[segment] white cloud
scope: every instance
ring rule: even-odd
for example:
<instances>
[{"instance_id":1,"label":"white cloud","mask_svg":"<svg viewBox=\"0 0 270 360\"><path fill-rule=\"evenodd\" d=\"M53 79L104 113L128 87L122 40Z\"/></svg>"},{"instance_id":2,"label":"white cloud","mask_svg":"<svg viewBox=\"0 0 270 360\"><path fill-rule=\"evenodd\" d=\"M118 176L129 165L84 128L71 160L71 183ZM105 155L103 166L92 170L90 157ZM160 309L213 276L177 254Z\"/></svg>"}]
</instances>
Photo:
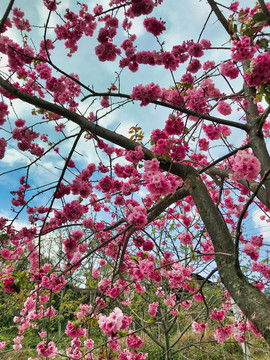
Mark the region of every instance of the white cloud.
<instances>
[{"instance_id":1,"label":"white cloud","mask_svg":"<svg viewBox=\"0 0 270 360\"><path fill-rule=\"evenodd\" d=\"M28 227L29 225L30 224L25 221L16 219L12 224L16 230L20 230L24 227ZM0 209L0 217L6 218L7 219L13 219L15 216L15 214L10 211L5 210L1 208Z\"/></svg>"},{"instance_id":2,"label":"white cloud","mask_svg":"<svg viewBox=\"0 0 270 360\"><path fill-rule=\"evenodd\" d=\"M16 165L16 167L27 165L29 163L29 159L26 154L24 154L15 148L8 148L5 153L5 155L4 157L1 161L1 165L9 165L7 166L12 167L15 165Z\"/></svg>"}]
</instances>

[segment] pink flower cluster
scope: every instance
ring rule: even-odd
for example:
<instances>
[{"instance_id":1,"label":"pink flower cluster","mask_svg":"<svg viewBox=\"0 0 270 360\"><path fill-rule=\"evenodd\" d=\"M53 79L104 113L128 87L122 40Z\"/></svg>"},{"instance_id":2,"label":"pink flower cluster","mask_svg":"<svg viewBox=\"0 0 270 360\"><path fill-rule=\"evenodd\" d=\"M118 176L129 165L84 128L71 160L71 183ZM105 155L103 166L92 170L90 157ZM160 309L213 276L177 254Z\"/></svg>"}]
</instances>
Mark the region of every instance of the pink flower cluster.
<instances>
[{"instance_id":1,"label":"pink flower cluster","mask_svg":"<svg viewBox=\"0 0 270 360\"><path fill-rule=\"evenodd\" d=\"M208 49L211 47L211 43L204 39L199 43L194 43L194 40L185 41L180 45L173 46L172 51L165 51L158 53L155 51L140 51L136 52L136 48L134 47L133 42L135 38L133 34L129 39L124 41L121 47L125 50L126 58L121 59L119 64L120 68L128 67L131 71L135 72L139 69L139 64L156 65L164 65L165 69L169 69L174 72L178 67L180 63L184 63L190 56L195 57L201 57L204 53L203 49ZM196 73L202 66L198 59L192 59L187 68L188 73L184 75L182 82L188 82L193 83L192 79L193 77L189 72ZM144 20L145 21L150 31L155 35L159 33L162 27L161 24L164 22L159 22L154 18ZM206 65L210 68L214 66L213 62L210 62ZM168 97L168 94L163 93L162 98ZM169 90L168 93L169 93L176 90Z\"/></svg>"},{"instance_id":2,"label":"pink flower cluster","mask_svg":"<svg viewBox=\"0 0 270 360\"><path fill-rule=\"evenodd\" d=\"M12 135L13 139L19 141L17 145L18 147L21 151L25 151L29 150L31 154L35 155L40 157L44 152L44 148L41 147L37 144L32 142L39 137L39 134L25 126L24 128L17 127L12 131ZM20 126L20 123L16 123L19 124Z\"/></svg>"},{"instance_id":3,"label":"pink flower cluster","mask_svg":"<svg viewBox=\"0 0 270 360\"><path fill-rule=\"evenodd\" d=\"M142 146L138 146L133 150L135 151L130 150L125 152L125 159L130 162L134 164L136 164L144 158L144 153L142 149Z\"/></svg>"},{"instance_id":4,"label":"pink flower cluster","mask_svg":"<svg viewBox=\"0 0 270 360\"><path fill-rule=\"evenodd\" d=\"M192 245L193 241L191 240L193 240L190 234L188 233L183 233L181 234L177 237L183 245Z\"/></svg>"},{"instance_id":5,"label":"pink flower cluster","mask_svg":"<svg viewBox=\"0 0 270 360\"><path fill-rule=\"evenodd\" d=\"M129 348L136 349L140 348L143 344L143 340L138 336L136 336L131 330L130 333L128 337L126 339L126 343Z\"/></svg>"},{"instance_id":6,"label":"pink flower cluster","mask_svg":"<svg viewBox=\"0 0 270 360\"><path fill-rule=\"evenodd\" d=\"M25 13L17 8L14 8L13 11L13 19L12 17L13 22L17 29L24 31L31 31L30 24L28 20L23 18L24 14Z\"/></svg>"},{"instance_id":7,"label":"pink flower cluster","mask_svg":"<svg viewBox=\"0 0 270 360\"><path fill-rule=\"evenodd\" d=\"M23 48L17 44L15 43L6 36L1 36L0 41L0 52L8 56L8 62L10 69L10 71L14 72L18 71L22 71L23 66L26 64L31 64L33 60L34 55L34 51L25 41L23 47ZM20 54L23 54L27 56L23 56Z\"/></svg>"},{"instance_id":8,"label":"pink flower cluster","mask_svg":"<svg viewBox=\"0 0 270 360\"><path fill-rule=\"evenodd\" d=\"M231 52L232 52L231 56L232 60L239 62L246 60L252 59L257 50L257 46L251 46L251 40L249 36L243 35L239 41L235 40L233 42L234 47L232 47Z\"/></svg>"},{"instance_id":9,"label":"pink flower cluster","mask_svg":"<svg viewBox=\"0 0 270 360\"><path fill-rule=\"evenodd\" d=\"M68 260L71 260L73 256L77 251L79 248L79 251L83 252L84 248L81 247L83 246L82 244L78 245L78 241L82 238L83 234L83 231L81 230L75 230L77 231L73 231L70 237L65 239L62 239L62 243L64 244L64 249L66 256Z\"/></svg>"},{"instance_id":10,"label":"pink flower cluster","mask_svg":"<svg viewBox=\"0 0 270 360\"><path fill-rule=\"evenodd\" d=\"M4 102L0 102L0 126L2 126L5 122L6 121L5 118L8 114L9 113L8 108L8 107Z\"/></svg>"},{"instance_id":11,"label":"pink flower cluster","mask_svg":"<svg viewBox=\"0 0 270 360\"><path fill-rule=\"evenodd\" d=\"M137 16L143 15L147 15L151 13L152 12L155 5L156 4L152 1L154 0L133 0L131 1L131 5L128 9L126 13L130 18L139 17Z\"/></svg>"},{"instance_id":12,"label":"pink flower cluster","mask_svg":"<svg viewBox=\"0 0 270 360\"><path fill-rule=\"evenodd\" d=\"M129 206L127 218L127 221L134 226L138 228L143 228L147 223L147 214L146 210L144 206Z\"/></svg>"},{"instance_id":13,"label":"pink flower cluster","mask_svg":"<svg viewBox=\"0 0 270 360\"><path fill-rule=\"evenodd\" d=\"M145 106L154 101L158 100L158 99L161 95L161 90L158 84L154 84L153 82L145 86L141 84L137 86L134 87L131 95L130 96L132 99L141 101L140 106Z\"/></svg>"},{"instance_id":14,"label":"pink flower cluster","mask_svg":"<svg viewBox=\"0 0 270 360\"><path fill-rule=\"evenodd\" d=\"M46 85L47 89L53 92L53 96L54 102L57 102L63 105L66 103L69 105L70 110L76 110L78 104L74 101L74 97L78 97L81 91L80 85L71 79L63 75L59 78L52 77L47 73L48 78L46 80ZM75 79L79 81L78 75L71 73L70 77ZM40 66L38 69L40 70ZM43 74L44 77L44 71Z\"/></svg>"},{"instance_id":15,"label":"pink flower cluster","mask_svg":"<svg viewBox=\"0 0 270 360\"><path fill-rule=\"evenodd\" d=\"M88 209L84 206L80 204L75 200L72 201L72 202L65 205L63 209L63 213L67 220L72 221L77 221L81 218L84 213L88 211Z\"/></svg>"},{"instance_id":16,"label":"pink flower cluster","mask_svg":"<svg viewBox=\"0 0 270 360\"><path fill-rule=\"evenodd\" d=\"M78 318L78 319L83 318L86 314L90 312L92 308L92 305L82 304L80 304L80 308L81 310L74 315Z\"/></svg>"},{"instance_id":17,"label":"pink flower cluster","mask_svg":"<svg viewBox=\"0 0 270 360\"><path fill-rule=\"evenodd\" d=\"M230 177L234 180L239 180L242 178L247 180L248 181L255 180L259 174L261 169L261 165L259 160L251 153L250 153L246 150L241 150L237 152L237 154L230 161L232 165L232 169L234 172Z\"/></svg>"},{"instance_id":18,"label":"pink flower cluster","mask_svg":"<svg viewBox=\"0 0 270 360\"><path fill-rule=\"evenodd\" d=\"M262 84L265 84L270 83L270 55L268 52L264 52L266 53L259 54L256 58L252 59L250 66L250 70L244 74L244 77L248 85L257 87Z\"/></svg>"},{"instance_id":19,"label":"pink flower cluster","mask_svg":"<svg viewBox=\"0 0 270 360\"><path fill-rule=\"evenodd\" d=\"M42 278L41 286L47 289L50 289L55 293L59 291L65 286L67 281L65 280L64 276L59 277L57 274L53 273L48 276L50 277L44 276Z\"/></svg>"},{"instance_id":20,"label":"pink flower cluster","mask_svg":"<svg viewBox=\"0 0 270 360\"><path fill-rule=\"evenodd\" d=\"M13 339L14 343L13 348L15 350L21 350L22 348L21 340L22 341L24 337L25 336L17 336L17 337Z\"/></svg>"},{"instance_id":21,"label":"pink flower cluster","mask_svg":"<svg viewBox=\"0 0 270 360\"><path fill-rule=\"evenodd\" d=\"M231 78L229 79L234 79L238 77L240 71L239 70L237 67L235 67L232 61L228 61L226 62L221 64L220 66L220 70L222 75Z\"/></svg>"},{"instance_id":22,"label":"pink flower cluster","mask_svg":"<svg viewBox=\"0 0 270 360\"><path fill-rule=\"evenodd\" d=\"M184 121L178 116L173 115L175 114L170 114L165 124L164 131L167 135L180 135L183 133L184 129Z\"/></svg>"},{"instance_id":23,"label":"pink flower cluster","mask_svg":"<svg viewBox=\"0 0 270 360\"><path fill-rule=\"evenodd\" d=\"M219 140L222 135L224 136L228 136L231 134L231 130L225 125L218 124L215 126L212 124L208 124L210 125L203 124L203 130L210 141L211 140ZM226 106L226 104L222 109L222 111L225 110ZM227 111L228 113L228 110Z\"/></svg>"},{"instance_id":24,"label":"pink flower cluster","mask_svg":"<svg viewBox=\"0 0 270 360\"><path fill-rule=\"evenodd\" d=\"M129 349L124 349L124 350L118 357L119 360L146 360L148 353L141 353L143 352L138 353L134 353L128 350Z\"/></svg>"},{"instance_id":25,"label":"pink flower cluster","mask_svg":"<svg viewBox=\"0 0 270 360\"><path fill-rule=\"evenodd\" d=\"M258 235L260 236L252 236L250 242L251 245L261 247L263 244L263 235Z\"/></svg>"},{"instance_id":26,"label":"pink flower cluster","mask_svg":"<svg viewBox=\"0 0 270 360\"><path fill-rule=\"evenodd\" d=\"M226 325L225 329L218 326L216 328L216 332L214 336L216 340L219 344L223 343L225 340L230 338L234 331L234 326L232 325Z\"/></svg>"},{"instance_id":27,"label":"pink flower cluster","mask_svg":"<svg viewBox=\"0 0 270 360\"><path fill-rule=\"evenodd\" d=\"M170 174L166 174L162 173L159 169L159 162L157 159L153 159L144 162L145 173L144 173L143 177L146 182L146 186L152 196L164 196L170 193L174 193L180 184L179 180L176 180L175 176Z\"/></svg>"},{"instance_id":28,"label":"pink flower cluster","mask_svg":"<svg viewBox=\"0 0 270 360\"><path fill-rule=\"evenodd\" d=\"M192 59L186 69L188 71L192 73L197 73L198 71L202 66L199 60L197 59Z\"/></svg>"},{"instance_id":29,"label":"pink flower cluster","mask_svg":"<svg viewBox=\"0 0 270 360\"><path fill-rule=\"evenodd\" d=\"M14 293L16 292L14 284L14 280L15 280L13 276L12 276L8 278L4 278L3 280L4 292L9 293Z\"/></svg>"},{"instance_id":30,"label":"pink flower cluster","mask_svg":"<svg viewBox=\"0 0 270 360\"><path fill-rule=\"evenodd\" d=\"M57 353L58 351L53 341L50 341L47 346L45 340L42 340L37 346L37 351L39 356L45 357L48 358L53 358L57 357Z\"/></svg>"},{"instance_id":31,"label":"pink flower cluster","mask_svg":"<svg viewBox=\"0 0 270 360\"><path fill-rule=\"evenodd\" d=\"M222 100L223 101L219 101L217 109L219 112L221 114L225 116L230 115L232 112L231 106L229 104Z\"/></svg>"},{"instance_id":32,"label":"pink flower cluster","mask_svg":"<svg viewBox=\"0 0 270 360\"><path fill-rule=\"evenodd\" d=\"M77 324L70 321L68 321L65 331L66 335L74 339L81 337L86 335L86 330L81 327L81 325L77 326Z\"/></svg>"},{"instance_id":33,"label":"pink flower cluster","mask_svg":"<svg viewBox=\"0 0 270 360\"><path fill-rule=\"evenodd\" d=\"M201 244L203 249L202 253L204 254L202 257L202 258L204 261L208 261L214 258L214 251L215 253L214 247L211 240L207 241L205 241ZM207 255L210 253L212 255Z\"/></svg>"},{"instance_id":34,"label":"pink flower cluster","mask_svg":"<svg viewBox=\"0 0 270 360\"><path fill-rule=\"evenodd\" d=\"M84 345L87 349L92 350L94 346L94 341L92 339L88 339L84 341Z\"/></svg>"},{"instance_id":35,"label":"pink flower cluster","mask_svg":"<svg viewBox=\"0 0 270 360\"><path fill-rule=\"evenodd\" d=\"M226 316L226 312L223 310L218 311L215 307L211 315L209 316L213 319L219 322L224 320L225 316Z\"/></svg>"},{"instance_id":36,"label":"pink flower cluster","mask_svg":"<svg viewBox=\"0 0 270 360\"><path fill-rule=\"evenodd\" d=\"M192 324L192 328L194 332L195 333L199 333L201 331L205 330L207 326L207 324L206 323L202 323L196 322L194 321Z\"/></svg>"},{"instance_id":37,"label":"pink flower cluster","mask_svg":"<svg viewBox=\"0 0 270 360\"><path fill-rule=\"evenodd\" d=\"M71 50L68 56L71 56L72 53L76 52L78 48L77 43L84 34L87 36L93 36L94 31L96 28L97 24L94 16L90 14L87 10L88 10L87 5L83 4L81 9L78 15L68 9L67 8L65 16L66 22L62 25L57 25L55 31L58 40L65 40L65 47ZM46 0L47 4L52 3L52 1Z\"/></svg>"},{"instance_id":38,"label":"pink flower cluster","mask_svg":"<svg viewBox=\"0 0 270 360\"><path fill-rule=\"evenodd\" d=\"M117 335L120 330L124 330L128 328L132 321L132 318L130 317L125 316L120 309L116 307L113 311L109 316L101 315L99 315L98 324L102 331L108 336L113 337Z\"/></svg>"},{"instance_id":39,"label":"pink flower cluster","mask_svg":"<svg viewBox=\"0 0 270 360\"><path fill-rule=\"evenodd\" d=\"M191 280L191 276L192 272L194 269L192 266L186 267L183 266L181 262L177 262L172 265L170 270L161 269L161 275L164 277L169 279L169 284L172 288L176 288L181 287L189 291L194 289L188 285Z\"/></svg>"},{"instance_id":40,"label":"pink flower cluster","mask_svg":"<svg viewBox=\"0 0 270 360\"><path fill-rule=\"evenodd\" d=\"M60 4L54 0L43 0L43 2L47 9L51 11L55 11L57 9L57 5Z\"/></svg>"},{"instance_id":41,"label":"pink flower cluster","mask_svg":"<svg viewBox=\"0 0 270 360\"><path fill-rule=\"evenodd\" d=\"M1 137L3 138L0 138L0 159L3 159L4 158L6 149L7 143L5 139L6 138Z\"/></svg>"},{"instance_id":42,"label":"pink flower cluster","mask_svg":"<svg viewBox=\"0 0 270 360\"><path fill-rule=\"evenodd\" d=\"M115 17L111 17L110 15L106 15L104 18L100 18L100 20L105 22L105 26L99 30L99 33L97 39L100 44L95 47L95 51L97 56L98 56L99 61L113 61L115 60L117 55L120 55L121 51L120 49L116 47L117 46L112 43L112 41L115 36L117 32L118 24L118 19Z\"/></svg>"},{"instance_id":43,"label":"pink flower cluster","mask_svg":"<svg viewBox=\"0 0 270 360\"><path fill-rule=\"evenodd\" d=\"M154 17L150 17L152 18L146 18L143 23L144 26L147 31L155 36L158 36L167 28L164 26L165 22L163 21L159 21Z\"/></svg>"},{"instance_id":44,"label":"pink flower cluster","mask_svg":"<svg viewBox=\"0 0 270 360\"><path fill-rule=\"evenodd\" d=\"M159 304L158 302L156 302L149 304L148 313L148 314L153 317L154 315L155 317Z\"/></svg>"},{"instance_id":45,"label":"pink flower cluster","mask_svg":"<svg viewBox=\"0 0 270 360\"><path fill-rule=\"evenodd\" d=\"M259 257L259 250L258 250L251 244L246 244L243 250L247 256L248 255L251 259L252 260L257 261Z\"/></svg>"},{"instance_id":46,"label":"pink flower cluster","mask_svg":"<svg viewBox=\"0 0 270 360\"><path fill-rule=\"evenodd\" d=\"M122 185L117 179L112 178L109 176L105 176L105 177L100 179L99 182L99 186L102 192L107 193L112 193L121 189Z\"/></svg>"},{"instance_id":47,"label":"pink flower cluster","mask_svg":"<svg viewBox=\"0 0 270 360\"><path fill-rule=\"evenodd\" d=\"M234 2L230 5L229 10L234 11L232 12L236 12L238 8L239 4L239 3L240 2L236 1Z\"/></svg>"},{"instance_id":48,"label":"pink flower cluster","mask_svg":"<svg viewBox=\"0 0 270 360\"><path fill-rule=\"evenodd\" d=\"M200 151L207 151L209 148L209 141L204 138L202 138L198 140L198 144Z\"/></svg>"}]
</instances>

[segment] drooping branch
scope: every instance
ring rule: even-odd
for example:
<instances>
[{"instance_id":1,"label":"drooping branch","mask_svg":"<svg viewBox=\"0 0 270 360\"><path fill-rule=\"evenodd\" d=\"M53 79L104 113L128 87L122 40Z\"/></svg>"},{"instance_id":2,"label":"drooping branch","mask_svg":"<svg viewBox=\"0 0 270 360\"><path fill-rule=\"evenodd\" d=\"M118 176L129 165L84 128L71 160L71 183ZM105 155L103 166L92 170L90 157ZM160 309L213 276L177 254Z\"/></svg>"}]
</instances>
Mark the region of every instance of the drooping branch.
<instances>
[{"instance_id":1,"label":"drooping branch","mask_svg":"<svg viewBox=\"0 0 270 360\"><path fill-rule=\"evenodd\" d=\"M158 100L152 100L151 103L177 111L184 113L184 114L197 117L198 119L202 119L211 121L215 123L229 126L241 129L247 131L248 129L247 125L236 122L218 117L212 116L206 113L202 113L195 111L189 109L183 106L175 105L175 104ZM37 58L24 54L13 48L9 46L11 49L22 56L43 62L49 63L54 69L62 74L79 85L86 90L90 92L90 94L84 97L81 101L84 101L89 98L96 97L114 97L127 99L132 100L130 95L118 92L119 93L105 92L97 92L93 90L84 84L80 81L64 71L58 67L50 60ZM11 92L14 95L21 99L19 96L15 95L15 93ZM27 99L22 100L27 102ZM6 89L2 84L1 86ZM11 88L10 87L10 91L13 91Z\"/></svg>"},{"instance_id":2,"label":"drooping branch","mask_svg":"<svg viewBox=\"0 0 270 360\"><path fill-rule=\"evenodd\" d=\"M247 125L245 124L240 123L212 116L206 113L202 113L191 110L183 106L175 105L168 102L161 101L157 100L152 100L151 103L156 105L174 110L181 112L187 115L194 116L200 119L208 120L218 124L221 124L241 129L247 131ZM94 96L101 96L118 97L122 98L131 99L130 95L125 94L121 93L110 93L96 92ZM93 95L88 95L90 96L86 96L83 100L87 99L85 98L93 97Z\"/></svg>"},{"instance_id":3,"label":"drooping branch","mask_svg":"<svg viewBox=\"0 0 270 360\"><path fill-rule=\"evenodd\" d=\"M255 181L247 181L243 179L238 180L238 182L242 185L249 189L252 193L256 191L256 196L265 206L269 206L267 204L267 192L265 188L261 187L260 187L258 191L258 183ZM233 174L233 171L224 169L220 169L215 167L212 167L206 171L207 174L212 177L215 182L215 177L220 177L221 179L225 179L229 177L230 174Z\"/></svg>"},{"instance_id":4,"label":"drooping branch","mask_svg":"<svg viewBox=\"0 0 270 360\"><path fill-rule=\"evenodd\" d=\"M240 237L241 233L241 224L244 217L248 209L248 208L253 201L259 190L263 184L265 180L270 172L270 169L268 169L268 170L264 175L257 187L257 188L253 193L246 203L239 217L239 218L236 229L235 244L235 257L238 258L239 244Z\"/></svg>"},{"instance_id":5,"label":"drooping branch","mask_svg":"<svg viewBox=\"0 0 270 360\"><path fill-rule=\"evenodd\" d=\"M39 237L39 245L40 245L41 240L42 232L46 225L46 221L53 206L54 202L56 198L57 191L59 190L61 183L63 179L70 160L75 150L80 138L82 134L82 131L80 131L76 136L76 138L72 146L63 168L57 184L50 204L46 215L44 219L40 230ZM39 263L41 260L41 246L39 246L39 259Z\"/></svg>"},{"instance_id":6,"label":"drooping branch","mask_svg":"<svg viewBox=\"0 0 270 360\"><path fill-rule=\"evenodd\" d=\"M76 123L82 130L87 131L96 136L100 137L126 149L127 150L134 150L136 146L140 145L140 144L124 136L103 127L95 124L84 117L59 105L52 103L48 101L24 92L16 88L11 85L5 80L0 76L0 85L7 91L22 100L33 105L46 110L57 114ZM179 163L170 163L160 161L160 168L164 170L170 170L170 172L181 177L185 180L189 166ZM143 146L144 155L146 160L150 160L154 157L153 153L149 150Z\"/></svg>"}]
</instances>

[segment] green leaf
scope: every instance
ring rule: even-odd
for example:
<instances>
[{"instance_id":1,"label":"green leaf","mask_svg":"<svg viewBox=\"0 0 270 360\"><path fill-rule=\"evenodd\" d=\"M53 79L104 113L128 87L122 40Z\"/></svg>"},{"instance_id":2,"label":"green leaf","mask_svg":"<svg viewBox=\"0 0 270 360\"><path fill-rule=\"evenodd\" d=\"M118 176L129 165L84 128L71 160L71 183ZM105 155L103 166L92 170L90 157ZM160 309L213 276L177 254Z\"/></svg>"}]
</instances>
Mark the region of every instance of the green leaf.
<instances>
[{"instance_id":1,"label":"green leaf","mask_svg":"<svg viewBox=\"0 0 270 360\"><path fill-rule=\"evenodd\" d=\"M257 42L260 48L264 49L268 49L269 41L266 39L265 38L261 39L261 40Z\"/></svg>"},{"instance_id":2,"label":"green leaf","mask_svg":"<svg viewBox=\"0 0 270 360\"><path fill-rule=\"evenodd\" d=\"M124 337L127 336L128 332L124 330L120 330L118 334L120 337Z\"/></svg>"},{"instance_id":3,"label":"green leaf","mask_svg":"<svg viewBox=\"0 0 270 360\"><path fill-rule=\"evenodd\" d=\"M80 319L78 319L74 321L74 329L77 330L82 323L82 320Z\"/></svg>"},{"instance_id":4,"label":"green leaf","mask_svg":"<svg viewBox=\"0 0 270 360\"><path fill-rule=\"evenodd\" d=\"M257 22L255 26L253 27L261 27L265 25L266 24L266 20L258 22Z\"/></svg>"},{"instance_id":5,"label":"green leaf","mask_svg":"<svg viewBox=\"0 0 270 360\"><path fill-rule=\"evenodd\" d=\"M238 16L239 19L245 18L247 15L247 13L243 11L244 12L240 12Z\"/></svg>"},{"instance_id":6,"label":"green leaf","mask_svg":"<svg viewBox=\"0 0 270 360\"><path fill-rule=\"evenodd\" d=\"M266 21L265 15L262 13L256 13L255 15L254 13L252 20L253 18L253 21L257 22L262 21Z\"/></svg>"},{"instance_id":7,"label":"green leaf","mask_svg":"<svg viewBox=\"0 0 270 360\"><path fill-rule=\"evenodd\" d=\"M270 93L268 93L265 95L265 99L268 104L270 104Z\"/></svg>"},{"instance_id":8,"label":"green leaf","mask_svg":"<svg viewBox=\"0 0 270 360\"><path fill-rule=\"evenodd\" d=\"M253 35L253 31L249 28L247 28L243 31L243 35L244 34L247 36L252 36Z\"/></svg>"},{"instance_id":9,"label":"green leaf","mask_svg":"<svg viewBox=\"0 0 270 360\"><path fill-rule=\"evenodd\" d=\"M258 90L259 93L263 94L265 92L265 88L264 84L260 84L262 85L259 85Z\"/></svg>"}]
</instances>

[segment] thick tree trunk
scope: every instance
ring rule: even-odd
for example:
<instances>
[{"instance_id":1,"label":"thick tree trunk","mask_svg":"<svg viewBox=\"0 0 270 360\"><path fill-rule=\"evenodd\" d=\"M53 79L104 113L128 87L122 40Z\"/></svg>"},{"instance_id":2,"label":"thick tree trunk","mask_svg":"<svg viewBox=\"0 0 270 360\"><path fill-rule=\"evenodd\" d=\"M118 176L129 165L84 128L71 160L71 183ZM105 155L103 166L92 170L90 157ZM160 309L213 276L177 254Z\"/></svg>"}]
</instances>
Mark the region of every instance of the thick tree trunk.
<instances>
[{"instance_id":1,"label":"thick tree trunk","mask_svg":"<svg viewBox=\"0 0 270 360\"><path fill-rule=\"evenodd\" d=\"M187 178L186 183L197 207L201 217L210 235L216 254L215 258L216 260L221 280L237 304L250 321L255 325L268 343L270 346L270 301L260 290L248 283L239 266L238 256L235 252L235 248L234 243L227 226L223 218L213 202L204 184L197 173L195 171Z\"/></svg>"}]
</instances>

